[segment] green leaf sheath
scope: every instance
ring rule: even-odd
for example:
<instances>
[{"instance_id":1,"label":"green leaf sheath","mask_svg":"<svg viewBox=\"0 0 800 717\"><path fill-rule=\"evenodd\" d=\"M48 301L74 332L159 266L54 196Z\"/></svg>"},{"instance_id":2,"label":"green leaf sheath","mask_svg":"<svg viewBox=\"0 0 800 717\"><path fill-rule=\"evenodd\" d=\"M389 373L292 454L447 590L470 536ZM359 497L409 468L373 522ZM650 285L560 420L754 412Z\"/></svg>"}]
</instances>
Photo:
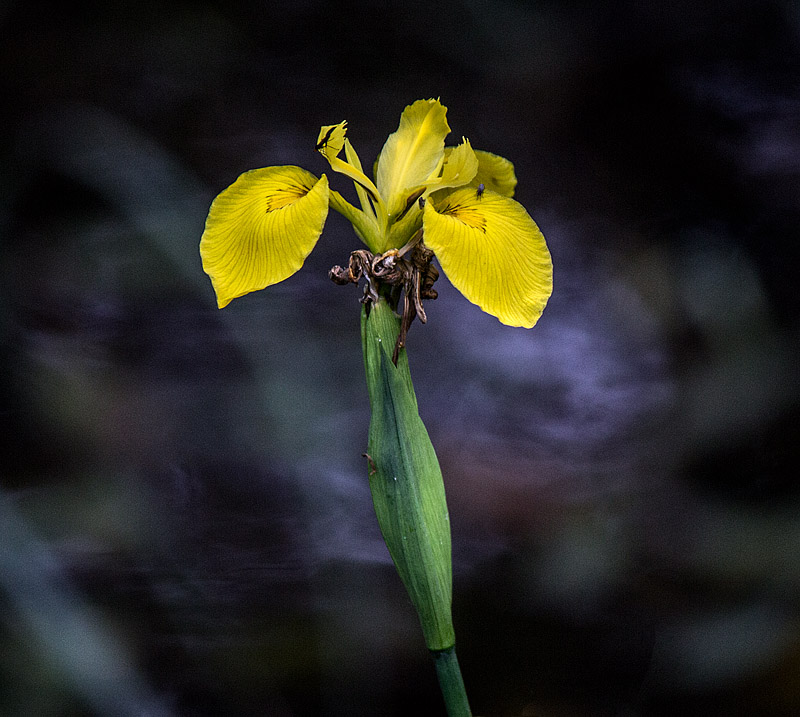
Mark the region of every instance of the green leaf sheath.
<instances>
[{"instance_id":1,"label":"green leaf sheath","mask_svg":"<svg viewBox=\"0 0 800 717\"><path fill-rule=\"evenodd\" d=\"M399 331L399 319L382 298L368 311L362 310L362 340L371 411L368 448L371 492L381 531L397 570L419 615L427 647L436 651L450 649L455 643L451 614L452 578L450 526L441 471L433 446L419 414L405 350L400 351L397 366L392 363L391 357Z\"/></svg>"}]
</instances>

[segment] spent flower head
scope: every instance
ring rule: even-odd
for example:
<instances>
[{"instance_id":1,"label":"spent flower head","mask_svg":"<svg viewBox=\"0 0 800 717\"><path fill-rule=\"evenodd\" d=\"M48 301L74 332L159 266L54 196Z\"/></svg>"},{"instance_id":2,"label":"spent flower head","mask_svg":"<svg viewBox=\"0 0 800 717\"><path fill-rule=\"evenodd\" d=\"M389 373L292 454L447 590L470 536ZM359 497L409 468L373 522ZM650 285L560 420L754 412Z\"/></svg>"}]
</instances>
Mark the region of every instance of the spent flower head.
<instances>
[{"instance_id":1,"label":"spent flower head","mask_svg":"<svg viewBox=\"0 0 800 717\"><path fill-rule=\"evenodd\" d=\"M324 173L320 178L297 166L266 167L244 173L212 202L200 246L204 270L210 275L220 309L235 298L282 281L300 269L322 232L330 206L350 220L357 235L375 256L399 251L421 240L434 253L446 275L465 297L505 324L530 328L537 322L552 292L552 263L545 241L536 223L513 196L517 180L511 162L489 152L473 149L467 139L455 146L445 146L445 138L450 132L445 107L436 99L418 100L404 109L398 129L388 137L369 177L347 135L347 122L321 127L315 148L328 160L332 170L353 180L361 208L356 207L331 188Z\"/></svg>"}]
</instances>

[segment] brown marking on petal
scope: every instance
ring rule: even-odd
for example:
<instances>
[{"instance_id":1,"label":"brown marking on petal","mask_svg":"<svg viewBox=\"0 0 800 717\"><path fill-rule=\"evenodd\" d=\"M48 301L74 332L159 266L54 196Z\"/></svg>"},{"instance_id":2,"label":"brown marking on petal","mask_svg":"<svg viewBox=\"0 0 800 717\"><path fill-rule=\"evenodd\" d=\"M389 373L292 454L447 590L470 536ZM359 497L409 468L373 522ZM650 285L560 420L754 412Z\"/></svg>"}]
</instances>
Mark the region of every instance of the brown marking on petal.
<instances>
[{"instance_id":1,"label":"brown marking on petal","mask_svg":"<svg viewBox=\"0 0 800 717\"><path fill-rule=\"evenodd\" d=\"M378 203L379 199L373 190L359 181L354 179L354 181L366 191L373 200L374 202Z\"/></svg>"},{"instance_id":2,"label":"brown marking on petal","mask_svg":"<svg viewBox=\"0 0 800 717\"><path fill-rule=\"evenodd\" d=\"M407 199L405 208L394 218L394 222L399 222L409 211L413 206L417 199L420 199L426 188L421 188L410 195Z\"/></svg>"},{"instance_id":3,"label":"brown marking on petal","mask_svg":"<svg viewBox=\"0 0 800 717\"><path fill-rule=\"evenodd\" d=\"M466 225L486 233L486 219L484 215L477 210L473 204L456 202L451 205L448 200L437 213L454 217Z\"/></svg>"},{"instance_id":4,"label":"brown marking on petal","mask_svg":"<svg viewBox=\"0 0 800 717\"><path fill-rule=\"evenodd\" d=\"M288 206L307 195L311 188L300 184L292 184L276 190L265 197L266 201L266 212L268 213Z\"/></svg>"}]
</instances>

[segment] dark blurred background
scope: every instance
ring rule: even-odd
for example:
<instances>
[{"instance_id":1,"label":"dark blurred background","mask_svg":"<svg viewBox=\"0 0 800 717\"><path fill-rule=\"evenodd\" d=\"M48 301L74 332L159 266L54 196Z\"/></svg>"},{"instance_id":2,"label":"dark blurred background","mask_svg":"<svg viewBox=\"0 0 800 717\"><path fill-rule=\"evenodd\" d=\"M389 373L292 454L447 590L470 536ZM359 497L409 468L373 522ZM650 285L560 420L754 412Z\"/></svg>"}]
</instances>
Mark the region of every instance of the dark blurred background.
<instances>
[{"instance_id":1,"label":"dark blurred background","mask_svg":"<svg viewBox=\"0 0 800 717\"><path fill-rule=\"evenodd\" d=\"M15 717L109 715L332 717L442 714L438 686L418 625L381 541L372 512L363 457L369 416L360 355L358 290L329 283L326 271L359 246L348 224L332 211L320 243L298 275L218 311L196 250L211 199L246 169L284 163L330 174L334 187L352 196L351 182L332 174L314 149L319 126L348 119L349 135L368 167L409 102L441 96L454 134L516 163L519 199L541 225L554 257L556 290L537 328L506 328L470 304L442 278L426 326L414 325L408 345L421 410L443 465L453 527L456 629L462 667L476 715L530 717L800 714L800 554L798 300L800 189L800 6L793 1L633 2L487 0L323 3L317 0L51 3L33 1L2 3L0 185L2 488L0 492L0 714Z\"/></svg>"}]
</instances>

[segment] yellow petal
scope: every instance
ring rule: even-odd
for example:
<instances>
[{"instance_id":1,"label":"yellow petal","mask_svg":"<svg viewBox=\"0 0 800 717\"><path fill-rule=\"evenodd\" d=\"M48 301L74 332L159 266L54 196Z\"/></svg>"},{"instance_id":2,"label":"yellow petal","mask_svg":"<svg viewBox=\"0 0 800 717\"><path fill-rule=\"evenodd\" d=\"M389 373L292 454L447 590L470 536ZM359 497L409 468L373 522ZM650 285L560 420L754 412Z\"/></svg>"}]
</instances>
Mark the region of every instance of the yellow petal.
<instances>
[{"instance_id":1,"label":"yellow petal","mask_svg":"<svg viewBox=\"0 0 800 717\"><path fill-rule=\"evenodd\" d=\"M337 124L325 126L321 127L316 146L316 150L322 153L326 158L330 155L336 157L342 151L345 141L347 121L343 121Z\"/></svg>"},{"instance_id":2,"label":"yellow petal","mask_svg":"<svg viewBox=\"0 0 800 717\"><path fill-rule=\"evenodd\" d=\"M430 99L417 101L406 107L401 116L398 130L390 135L381 151L376 172L377 187L387 206L390 216L403 211L406 206L406 191L425 184L427 180L436 176L441 168L444 155L444 139L450 130L446 120L446 108L437 100Z\"/></svg>"},{"instance_id":3,"label":"yellow petal","mask_svg":"<svg viewBox=\"0 0 800 717\"><path fill-rule=\"evenodd\" d=\"M336 125L323 126L318 137L316 148L328 161L332 169L349 177L358 185L362 187L375 202L380 205L381 201L378 191L374 184L363 172L360 162L356 157L356 164L352 164L348 161L342 160L338 156L349 143L345 136L347 122L344 121ZM351 146L347 148L346 155L350 159L354 153Z\"/></svg>"},{"instance_id":4,"label":"yellow petal","mask_svg":"<svg viewBox=\"0 0 800 717\"><path fill-rule=\"evenodd\" d=\"M422 212L419 201L420 197L426 197L433 191L460 186L468 184L478 169L478 161L467 139L463 139L463 143L454 148L442 169L441 176L426 182L424 186L409 188L404 193L406 207L393 217L395 222L391 224L388 238L381 250L402 247L422 225Z\"/></svg>"},{"instance_id":5,"label":"yellow petal","mask_svg":"<svg viewBox=\"0 0 800 717\"><path fill-rule=\"evenodd\" d=\"M530 328L537 322L552 292L552 262L543 235L525 209L514 200L487 189L480 197L474 188L459 188L425 205L423 224L425 244L434 251L445 273L466 298L507 325Z\"/></svg>"},{"instance_id":6,"label":"yellow petal","mask_svg":"<svg viewBox=\"0 0 800 717\"><path fill-rule=\"evenodd\" d=\"M500 156L481 150L473 150L478 162L478 168L476 174L470 181L470 185L476 187L480 184L484 184L485 189L493 191L508 197L513 197L517 181L514 170L514 165L508 160ZM451 153L455 152L457 148L453 147L445 147L447 164L451 161Z\"/></svg>"},{"instance_id":7,"label":"yellow petal","mask_svg":"<svg viewBox=\"0 0 800 717\"><path fill-rule=\"evenodd\" d=\"M284 280L298 270L315 245L322 231L328 211L329 188L325 174L319 180L307 171L295 166L279 166L252 170L243 174L217 197L211 206L200 245L200 252L204 269L210 276L220 309L233 299Z\"/></svg>"},{"instance_id":8,"label":"yellow petal","mask_svg":"<svg viewBox=\"0 0 800 717\"><path fill-rule=\"evenodd\" d=\"M442 169L441 176L433 180L428 180L425 185L407 190L405 197L405 208L394 217L395 222L390 227L388 239L380 250L385 251L391 248L398 248L404 245L420 227L422 222L422 212L419 202L420 197L426 196L432 191L461 186L470 182L478 168L478 161L468 140L464 139L461 145L454 147Z\"/></svg>"},{"instance_id":9,"label":"yellow petal","mask_svg":"<svg viewBox=\"0 0 800 717\"><path fill-rule=\"evenodd\" d=\"M462 143L455 147L449 147L445 149L445 162L441 177L428 183L429 187L437 189L456 187L470 183L477 174L479 167L479 161L469 142L466 138L462 138Z\"/></svg>"},{"instance_id":10,"label":"yellow petal","mask_svg":"<svg viewBox=\"0 0 800 717\"><path fill-rule=\"evenodd\" d=\"M364 213L369 215L372 219L376 218L374 208L369 198L369 194L361 184L355 181L355 188L361 204ZM344 143L345 155L348 163L359 172L363 174L363 168L359 157L349 140L345 138Z\"/></svg>"}]
</instances>

